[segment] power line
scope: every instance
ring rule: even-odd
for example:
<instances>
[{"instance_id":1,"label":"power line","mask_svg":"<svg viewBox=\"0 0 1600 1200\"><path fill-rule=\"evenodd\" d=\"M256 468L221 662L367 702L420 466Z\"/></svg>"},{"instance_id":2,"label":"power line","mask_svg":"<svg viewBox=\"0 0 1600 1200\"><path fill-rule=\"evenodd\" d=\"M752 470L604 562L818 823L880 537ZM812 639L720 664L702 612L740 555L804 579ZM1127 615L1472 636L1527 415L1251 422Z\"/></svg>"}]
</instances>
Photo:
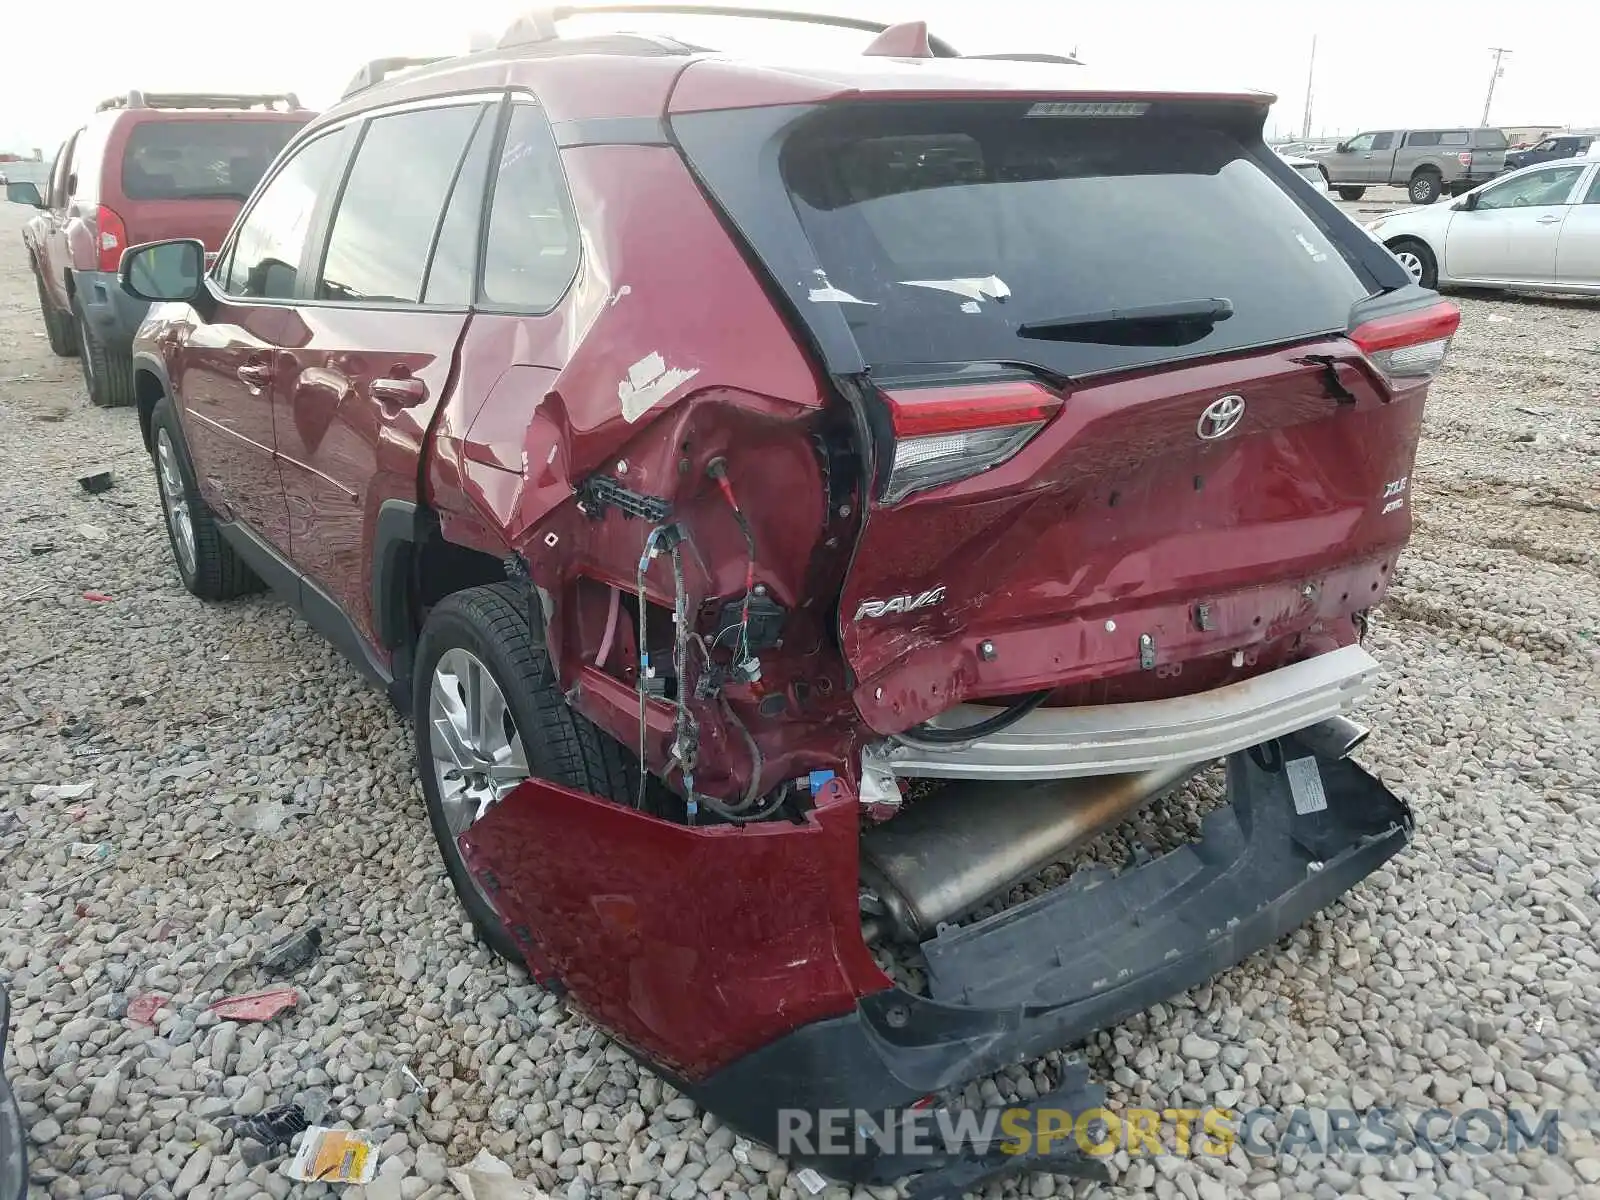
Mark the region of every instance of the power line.
<instances>
[{"instance_id":1,"label":"power line","mask_svg":"<svg viewBox=\"0 0 1600 1200\"><path fill-rule=\"evenodd\" d=\"M1502 59L1514 52L1509 49L1496 47L1490 47L1490 51L1494 54L1494 65L1490 80L1480 126L1488 127L1491 106L1497 81L1503 73Z\"/></svg>"}]
</instances>

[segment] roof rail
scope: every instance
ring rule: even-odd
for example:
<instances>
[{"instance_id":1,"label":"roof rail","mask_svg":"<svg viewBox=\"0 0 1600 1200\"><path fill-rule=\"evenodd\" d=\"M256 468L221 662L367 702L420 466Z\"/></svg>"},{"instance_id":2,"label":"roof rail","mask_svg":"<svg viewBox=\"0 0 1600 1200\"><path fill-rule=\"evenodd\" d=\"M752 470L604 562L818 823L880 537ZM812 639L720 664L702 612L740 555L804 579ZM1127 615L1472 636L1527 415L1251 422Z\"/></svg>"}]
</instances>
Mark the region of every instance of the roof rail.
<instances>
[{"instance_id":1,"label":"roof rail","mask_svg":"<svg viewBox=\"0 0 1600 1200\"><path fill-rule=\"evenodd\" d=\"M373 60L361 67L341 94L342 100L380 83L391 74L408 68L424 66L443 61L450 56L412 57L400 57L396 56Z\"/></svg>"},{"instance_id":2,"label":"roof rail","mask_svg":"<svg viewBox=\"0 0 1600 1200\"><path fill-rule=\"evenodd\" d=\"M144 109L243 109L261 107L270 109L280 105L289 111L302 108L296 93L148 93L135 89L121 95L109 98L97 104L96 111Z\"/></svg>"},{"instance_id":3,"label":"roof rail","mask_svg":"<svg viewBox=\"0 0 1600 1200\"><path fill-rule=\"evenodd\" d=\"M971 59L980 60L1019 61L1080 66L1085 64L1074 55L1061 55L1042 52L1006 52L963 56Z\"/></svg>"},{"instance_id":4,"label":"roof rail","mask_svg":"<svg viewBox=\"0 0 1600 1200\"><path fill-rule=\"evenodd\" d=\"M803 23L859 30L879 34L896 27L882 22L823 13L710 4L643 3L633 4L561 5L534 10L514 22L497 44L502 49L541 43L559 39L557 23L572 17L595 14L678 15L747 18ZM929 35L926 41L933 57L960 57L957 51L942 39Z\"/></svg>"}]
</instances>

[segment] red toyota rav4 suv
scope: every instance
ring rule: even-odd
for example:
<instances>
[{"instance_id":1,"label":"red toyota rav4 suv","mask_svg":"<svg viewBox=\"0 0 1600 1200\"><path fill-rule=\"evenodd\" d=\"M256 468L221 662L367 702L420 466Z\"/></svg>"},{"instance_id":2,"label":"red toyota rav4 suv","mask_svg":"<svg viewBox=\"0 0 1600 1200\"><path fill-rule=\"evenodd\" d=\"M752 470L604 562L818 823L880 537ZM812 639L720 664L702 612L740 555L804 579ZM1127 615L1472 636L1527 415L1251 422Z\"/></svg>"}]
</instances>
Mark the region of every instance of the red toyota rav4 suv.
<instances>
[{"instance_id":1,"label":"red toyota rav4 suv","mask_svg":"<svg viewBox=\"0 0 1600 1200\"><path fill-rule=\"evenodd\" d=\"M198 239L210 250L217 249L243 204L280 149L313 115L291 95L157 94L134 91L100 103L93 117L65 142L54 163L42 209L23 231L36 281L41 313L52 350L60 356L80 355L90 400L101 407L133 404L131 342L148 306L118 287L115 275L123 250L136 243L180 236Z\"/></svg>"},{"instance_id":2,"label":"red toyota rav4 suv","mask_svg":"<svg viewBox=\"0 0 1600 1200\"><path fill-rule=\"evenodd\" d=\"M887 29L862 55L782 68L637 34L561 40L541 18L518 24L497 48L361 87L303 131L257 190L209 272L196 242L137 247L121 263L126 288L159 301L135 348L136 391L183 583L208 600L271 583L410 713L429 815L462 902L485 936L747 1135L777 1142L788 1110L860 1109L899 1116L988 1070L1075 1041L1272 943L1401 849L1410 809L1345 755L1364 732L1341 714L1370 689L1377 667L1359 641L1411 529L1408 483L1430 383L1459 319L1262 142L1268 95L1113 87L1064 62L962 59L916 24ZM972 914L1223 757L1229 802L1206 816L1202 840L1109 874L1081 869L1024 904ZM917 1160L874 1141L817 1163L855 1180L926 1171L928 1188L960 1188L1015 1160L978 1147ZM1080 1108L1093 1090L1075 1076L1047 1103ZM922 963L896 983L879 964L898 954Z\"/></svg>"}]
</instances>

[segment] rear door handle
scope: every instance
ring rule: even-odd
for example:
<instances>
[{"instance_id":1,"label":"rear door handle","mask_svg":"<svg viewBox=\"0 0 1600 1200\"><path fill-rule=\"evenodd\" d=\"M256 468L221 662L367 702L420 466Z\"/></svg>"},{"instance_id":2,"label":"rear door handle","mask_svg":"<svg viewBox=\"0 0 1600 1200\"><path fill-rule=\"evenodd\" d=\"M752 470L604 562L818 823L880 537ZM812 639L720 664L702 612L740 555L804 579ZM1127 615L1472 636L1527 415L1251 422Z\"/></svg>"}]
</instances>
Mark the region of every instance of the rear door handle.
<instances>
[{"instance_id":1,"label":"rear door handle","mask_svg":"<svg viewBox=\"0 0 1600 1200\"><path fill-rule=\"evenodd\" d=\"M246 363L236 368L236 375L244 383L255 388L263 388L271 382L272 376L272 369L269 364L259 363Z\"/></svg>"},{"instance_id":2,"label":"rear door handle","mask_svg":"<svg viewBox=\"0 0 1600 1200\"><path fill-rule=\"evenodd\" d=\"M428 389L424 381L412 376L402 377L379 377L372 379L368 386L368 392L372 399L381 403L409 407L423 403L428 397Z\"/></svg>"},{"instance_id":3,"label":"rear door handle","mask_svg":"<svg viewBox=\"0 0 1600 1200\"><path fill-rule=\"evenodd\" d=\"M1556 224L1561 222L1565 218L1561 216L1548 215L1537 218L1538 223L1543 224Z\"/></svg>"}]
</instances>

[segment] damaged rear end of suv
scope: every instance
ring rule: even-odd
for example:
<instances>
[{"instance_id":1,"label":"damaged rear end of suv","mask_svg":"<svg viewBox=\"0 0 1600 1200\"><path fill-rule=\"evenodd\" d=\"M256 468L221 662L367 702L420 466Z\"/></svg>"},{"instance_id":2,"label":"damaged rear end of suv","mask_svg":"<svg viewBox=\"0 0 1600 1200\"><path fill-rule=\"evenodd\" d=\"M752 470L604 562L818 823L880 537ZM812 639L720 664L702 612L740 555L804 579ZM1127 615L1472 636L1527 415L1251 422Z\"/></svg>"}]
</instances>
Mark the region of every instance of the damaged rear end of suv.
<instances>
[{"instance_id":1,"label":"damaged rear end of suv","mask_svg":"<svg viewBox=\"0 0 1600 1200\"><path fill-rule=\"evenodd\" d=\"M744 286L742 263L678 261L674 300L691 332L721 305L771 303L791 336L725 343L671 335L614 379L627 435L520 539L568 701L638 754L651 781L623 803L533 782L510 795L463 838L473 871L537 975L562 981L580 1005L743 1133L776 1145L793 1112L915 1113L984 1073L1087 1037L1273 943L1403 848L1410 809L1346 755L1366 732L1344 714L1372 688L1378 667L1359 642L1410 532L1409 482L1428 387L1459 320L1262 143L1268 97L1082 89L1069 71L1031 64L868 60L833 71L764 71L705 60L686 68L667 105L659 166L686 202L707 205L760 286ZM1197 842L1111 870L1086 867L1022 903L993 911L995 900L1225 758L1227 802L1205 816ZM857 1137L851 1153L811 1160L834 1176L878 1181L920 1171L936 1191L1022 1165L982 1150L918 1160ZM879 966L891 946L921 958L920 987L893 982ZM615 275L608 315L661 290ZM1098 1094L1078 1077L1068 1097L1081 1110Z\"/></svg>"},{"instance_id":2,"label":"damaged rear end of suv","mask_svg":"<svg viewBox=\"0 0 1600 1200\"><path fill-rule=\"evenodd\" d=\"M1082 1157L1008 1154L978 1141L913 1155L894 1131L946 1109L979 1076L1084 1039L1274 943L1402 849L1410 809L1348 756L1366 732L1348 718L1379 673L1361 638L1411 530L1409 481L1430 384L1459 319L1261 140L1270 96L1107 86L1047 55L963 59L916 24L883 29L865 55L781 68L649 34L559 39L548 12L518 24L493 51L440 61L380 60L282 155L208 273L199 243L159 243L123 257L123 286L163 305L136 347L141 412L184 585L213 600L271 582L409 712L428 815L460 900L485 938L739 1131L850 1182L917 1176L919 1196L960 1191L1007 1169L1092 1170ZM1132 827L1181 788L1215 802L1185 839L1144 850ZM787 1140L798 1116L875 1113L843 1149ZM1100 1093L1077 1069L1042 1104L1082 1112Z\"/></svg>"}]
</instances>

